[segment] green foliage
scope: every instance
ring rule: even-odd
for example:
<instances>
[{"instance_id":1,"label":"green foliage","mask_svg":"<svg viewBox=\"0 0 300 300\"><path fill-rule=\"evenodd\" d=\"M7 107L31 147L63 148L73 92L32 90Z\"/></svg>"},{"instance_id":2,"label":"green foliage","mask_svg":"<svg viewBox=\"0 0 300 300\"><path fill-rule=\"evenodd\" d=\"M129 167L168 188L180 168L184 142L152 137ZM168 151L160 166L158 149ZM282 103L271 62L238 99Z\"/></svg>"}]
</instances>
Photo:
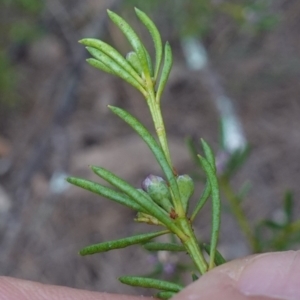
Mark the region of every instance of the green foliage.
<instances>
[{"instance_id":1,"label":"green foliage","mask_svg":"<svg viewBox=\"0 0 300 300\"><path fill-rule=\"evenodd\" d=\"M155 297L161 299L169 299L173 297L176 293L172 292L160 292L156 294Z\"/></svg>"},{"instance_id":2,"label":"green foliage","mask_svg":"<svg viewBox=\"0 0 300 300\"><path fill-rule=\"evenodd\" d=\"M211 270L214 266L214 259L216 251L219 233L220 223L220 202L219 189L218 180L216 172L215 165L212 165L210 161L203 157L198 155L201 165L206 175L211 188L212 206L212 224L211 243L210 258L209 267Z\"/></svg>"},{"instance_id":3,"label":"green foliage","mask_svg":"<svg viewBox=\"0 0 300 300\"><path fill-rule=\"evenodd\" d=\"M177 284L165 281L153 279L151 278L138 277L128 276L124 276L119 278L119 280L123 283L133 286L140 286L142 287L153 288L166 291L175 293L180 291L184 288L183 287Z\"/></svg>"},{"instance_id":4,"label":"green foliage","mask_svg":"<svg viewBox=\"0 0 300 300\"><path fill-rule=\"evenodd\" d=\"M128 112L118 107L109 106L110 110L132 128L148 146L161 168L164 178L152 175L148 176L143 183L143 190L137 189L115 174L101 167L91 166L92 171L113 187L113 189L88 180L69 176L68 182L119 203L137 211L136 221L165 227L166 230L152 233L141 234L112 241L103 242L83 248L80 252L82 256L126 247L136 244L143 244L160 235L169 234L176 236L182 244L180 249L172 244L155 244L159 252L162 247L171 251L184 249L189 255L199 273L203 274L215 266L221 263L221 256L217 249L217 245L220 222L220 202L214 154L206 142L202 141L205 157L199 156L200 164L206 175L209 188L209 192L205 195L206 201L210 195L213 205L211 243L203 248L195 236L192 224L194 218L200 210L197 205L192 214L193 219L188 216L187 208L191 197L194 191L194 183L190 176L177 174L172 164L170 153L160 106L161 95L166 85L172 65L172 54L170 45L166 42L163 54L162 41L158 30L146 14L136 8L136 14L148 31L154 43L155 51L155 63L153 64L150 55L140 39L131 26L123 18L108 10L109 17L127 38L133 49L125 58L116 50L104 42L89 38L80 41L94 58L88 58L88 63L101 70L121 78L126 81L141 92L145 99L150 111L156 131L158 142L143 124ZM131 285L154 288L161 290L157 296L166 299L182 289L180 285L151 278L125 276L120 278L121 282ZM209 263L205 259L203 251L209 252ZM145 244L146 248L152 244Z\"/></svg>"},{"instance_id":5,"label":"green foliage","mask_svg":"<svg viewBox=\"0 0 300 300\"><path fill-rule=\"evenodd\" d=\"M218 163L217 174L217 178L221 192L223 193L229 204L232 213L236 219L249 244L253 253L286 250L299 244L300 242L300 220L293 220L294 203L292 191L287 191L285 195L281 210L282 214L281 220L264 219L253 225L250 223L243 208L243 201L247 196L249 189L249 183L243 184L240 190L235 192L230 182L233 178L248 159L251 147L247 146L245 148L236 150L231 153L225 153L226 159ZM201 196L191 217L193 221L196 215L203 207L211 194L210 181L206 179L206 184ZM199 165L197 153L197 144L192 141L192 139L188 138L187 145L194 162ZM207 158L214 164L214 156L209 146L201 139L201 145ZM194 177L201 178L198 174ZM201 171L206 169L203 166ZM202 164L206 162L203 159ZM223 143L221 141L221 149ZM201 167L201 159L200 164Z\"/></svg>"},{"instance_id":6,"label":"green foliage","mask_svg":"<svg viewBox=\"0 0 300 300\"><path fill-rule=\"evenodd\" d=\"M162 231L141 234L87 246L79 252L82 256L126 247L137 244L152 252L187 252L193 263L193 269L177 263L176 268L181 271L192 271L192 281L211 269L226 262L217 248L220 228L220 190L224 194L235 217L254 252L285 249L300 242L300 221L293 221L293 198L290 192L286 193L282 209L284 216L282 221L267 219L254 226L248 221L241 203L246 196L248 188L245 184L240 192L235 192L231 185L230 181L247 160L249 153L249 146L230 153L220 146L226 158L220 165L208 143L202 139L199 144L204 155L199 155L196 144L188 139L188 145L194 161L201 169L201 174L196 177L204 179L205 186L195 205L189 214L189 204L194 191L194 180L187 174L178 174L172 163L169 147L160 105L161 97L171 71L173 59L170 43L166 42L164 47L158 30L150 18L141 10L135 8L135 13L150 35L154 45L154 60L133 28L122 17L108 10L109 19L121 30L133 49L125 57L105 42L92 38L85 38L79 42L85 46L92 57L87 60L89 64L105 72L121 78L140 91L150 112L156 133L155 137L139 120L120 107L108 106L110 110L132 128L147 145L161 168L162 176L150 175L143 181L143 189L135 188L117 175L101 167L91 166L92 171L106 182L109 187L81 178L71 177L67 179L70 183L123 205L137 212L135 221L163 227ZM256 33L271 29L275 23L275 16L269 11L270 5L268 1L243 1L238 3L234 1L216 3L207 0L197 1L186 1L174 0L170 12L170 19L175 16L182 35L206 34L212 25L216 12L230 15L242 27L246 27ZM177 284L179 278L173 278L175 283L163 281L156 278L128 276L118 278L122 283L161 290L155 296L162 299L169 299L184 287ZM208 200L212 201L212 217L210 243L204 243L195 236L193 222ZM153 1L142 2L149 9L156 6L163 7L162 1ZM170 242L159 242L154 239L161 235L169 235ZM152 277L162 273L162 263L158 263ZM254 11L256 15L255 23L250 17Z\"/></svg>"},{"instance_id":7,"label":"green foliage","mask_svg":"<svg viewBox=\"0 0 300 300\"><path fill-rule=\"evenodd\" d=\"M89 246L84 248L80 250L79 254L83 256L88 255L109 251L116 249L124 248L132 245L139 244L146 242L158 236L168 233L168 231L163 231L159 232L145 234L142 234L126 238L113 241L109 241Z\"/></svg>"},{"instance_id":8,"label":"green foliage","mask_svg":"<svg viewBox=\"0 0 300 300\"><path fill-rule=\"evenodd\" d=\"M94 182L84 179L72 177L68 177L67 181L72 184L99 195L107 198L136 211L145 212L145 213L148 211L134 201L125 194L116 191L104 186Z\"/></svg>"},{"instance_id":9,"label":"green foliage","mask_svg":"<svg viewBox=\"0 0 300 300\"><path fill-rule=\"evenodd\" d=\"M214 262L216 266L219 266L223 264L227 262L226 261L224 257L222 255L218 250L215 251ZM203 243L202 246L204 248L208 255L209 254L211 253L211 246L208 244Z\"/></svg>"}]
</instances>

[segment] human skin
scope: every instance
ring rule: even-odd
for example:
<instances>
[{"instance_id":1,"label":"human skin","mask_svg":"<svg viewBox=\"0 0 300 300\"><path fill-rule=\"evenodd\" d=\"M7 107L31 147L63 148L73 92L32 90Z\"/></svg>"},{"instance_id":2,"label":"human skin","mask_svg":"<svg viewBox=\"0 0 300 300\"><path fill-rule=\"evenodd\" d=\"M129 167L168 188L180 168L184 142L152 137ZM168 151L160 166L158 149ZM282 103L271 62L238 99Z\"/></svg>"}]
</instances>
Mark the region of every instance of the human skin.
<instances>
[{"instance_id":1,"label":"human skin","mask_svg":"<svg viewBox=\"0 0 300 300\"><path fill-rule=\"evenodd\" d=\"M270 253L255 255L232 261L212 270L203 276L197 281L190 285L172 299L177 300L269 300L300 300L300 251L288 251L284 252ZM6 277L0 277L0 299L3 300L136 300L141 299L145 300L150 298L144 297L120 295L94 292L80 290L64 287L53 286L17 279Z\"/></svg>"}]
</instances>

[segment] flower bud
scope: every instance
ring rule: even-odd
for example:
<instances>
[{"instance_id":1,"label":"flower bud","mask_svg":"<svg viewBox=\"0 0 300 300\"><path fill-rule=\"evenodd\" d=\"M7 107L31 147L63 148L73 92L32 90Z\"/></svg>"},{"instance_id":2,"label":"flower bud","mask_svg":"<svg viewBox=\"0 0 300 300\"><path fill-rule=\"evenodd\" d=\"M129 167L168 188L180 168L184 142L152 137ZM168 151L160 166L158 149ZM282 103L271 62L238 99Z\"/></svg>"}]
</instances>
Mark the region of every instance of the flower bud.
<instances>
[{"instance_id":1,"label":"flower bud","mask_svg":"<svg viewBox=\"0 0 300 300\"><path fill-rule=\"evenodd\" d=\"M185 211L187 212L188 208L189 200L192 195L194 191L194 183L192 179L189 175L185 174L186 175L181 175L177 177L177 183L179 190L181 198L181 202Z\"/></svg>"},{"instance_id":2,"label":"flower bud","mask_svg":"<svg viewBox=\"0 0 300 300\"><path fill-rule=\"evenodd\" d=\"M152 199L155 202L164 209L169 213L172 209L171 195L168 187L167 184L164 179L158 176L152 175L150 175L143 181L142 186L143 190L147 192L147 193Z\"/></svg>"}]
</instances>

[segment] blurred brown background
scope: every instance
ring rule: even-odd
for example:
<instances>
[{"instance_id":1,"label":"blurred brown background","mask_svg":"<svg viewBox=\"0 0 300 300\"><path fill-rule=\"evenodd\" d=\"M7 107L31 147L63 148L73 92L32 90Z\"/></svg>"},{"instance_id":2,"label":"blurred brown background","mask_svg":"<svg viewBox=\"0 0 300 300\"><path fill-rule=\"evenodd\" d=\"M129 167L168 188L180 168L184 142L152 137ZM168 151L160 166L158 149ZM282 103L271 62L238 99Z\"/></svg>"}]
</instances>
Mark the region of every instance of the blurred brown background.
<instances>
[{"instance_id":1,"label":"blurred brown background","mask_svg":"<svg viewBox=\"0 0 300 300\"><path fill-rule=\"evenodd\" d=\"M210 67L221 89L217 91L230 99L252 151L248 161L238 174L234 185L238 187L248 179L251 184L251 190L243 205L252 223L264 218L275 218L279 215L284 192L288 189L293 191L297 203L300 191L300 87L299 83L300 67L300 2L295 0L261 1L175 1L52 0L32 1L3 1L0 5L0 193L0 274L49 283L101 291L133 293L137 291L119 284L116 278L124 274L142 275L153 270L153 259L138 247L82 258L77 255L78 249L89 244L145 231L145 226L133 223L134 213L122 207L65 183L63 179L69 174L97 180L87 166L91 164L107 167L137 187L148 173L161 174L147 148L130 129L108 111L107 104L121 106L137 116L151 129L152 124L143 99L134 89L120 80L90 67L85 62L86 50L76 42L83 37L96 37L111 43L125 55L129 48L121 34L106 18L106 8L111 9L120 14L135 27L139 26L133 12L134 5L140 8L152 17L161 31L164 40L170 40L174 54L174 65L168 85L163 96L163 108L173 161L179 173L193 172L194 168L184 141L187 135L197 140L202 137L212 144L215 151L219 151L219 125L220 113L216 106L215 91L208 83L205 72L189 69L183 51L186 36L192 36L202 43L208 54ZM228 259L248 254L249 248L235 221L224 204L220 248ZM204 241L209 237L210 213L209 207L197 218L196 229ZM148 45L152 41L142 29L137 29ZM300 204L296 203L295 217L299 216Z\"/></svg>"}]
</instances>

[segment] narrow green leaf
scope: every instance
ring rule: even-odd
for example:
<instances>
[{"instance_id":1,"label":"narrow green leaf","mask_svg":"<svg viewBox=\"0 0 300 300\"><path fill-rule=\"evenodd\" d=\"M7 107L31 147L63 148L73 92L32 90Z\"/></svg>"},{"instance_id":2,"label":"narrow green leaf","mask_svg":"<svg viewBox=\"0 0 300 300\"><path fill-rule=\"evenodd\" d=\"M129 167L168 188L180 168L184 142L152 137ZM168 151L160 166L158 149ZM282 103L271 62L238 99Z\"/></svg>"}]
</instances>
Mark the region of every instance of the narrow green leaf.
<instances>
[{"instance_id":1,"label":"narrow green leaf","mask_svg":"<svg viewBox=\"0 0 300 300\"><path fill-rule=\"evenodd\" d=\"M151 79L154 75L154 73L153 69L152 60L150 55L146 48L144 46L144 51L146 55L147 63L148 68Z\"/></svg>"},{"instance_id":2,"label":"narrow green leaf","mask_svg":"<svg viewBox=\"0 0 300 300\"><path fill-rule=\"evenodd\" d=\"M208 179L210 183L212 200L212 224L211 237L211 241L210 246L211 244L210 254L209 269L212 269L214 265L215 254L216 252L219 234L220 224L220 201L218 181L216 174L211 165L205 158L199 155L198 156L203 169L205 172Z\"/></svg>"},{"instance_id":3,"label":"narrow green leaf","mask_svg":"<svg viewBox=\"0 0 300 300\"><path fill-rule=\"evenodd\" d=\"M150 76L148 68L147 56L145 52L145 49L142 43L137 35L130 25L122 18L113 12L109 10L108 9L108 14L110 18L118 27L123 33L126 37L133 48L134 50L137 54L142 66L144 72L146 76Z\"/></svg>"},{"instance_id":4,"label":"narrow green leaf","mask_svg":"<svg viewBox=\"0 0 300 300\"><path fill-rule=\"evenodd\" d=\"M150 242L143 245L144 248L149 251L171 251L173 252L186 251L185 247L182 245L171 243L164 243L154 242Z\"/></svg>"},{"instance_id":5,"label":"narrow green leaf","mask_svg":"<svg viewBox=\"0 0 300 300\"><path fill-rule=\"evenodd\" d=\"M136 71L139 75L142 75L143 69L142 71L142 67L136 53L137 52L131 51L126 55L126 59Z\"/></svg>"},{"instance_id":6,"label":"narrow green leaf","mask_svg":"<svg viewBox=\"0 0 300 300\"><path fill-rule=\"evenodd\" d=\"M129 73L125 70L117 63L107 55L104 53L94 48L88 47L85 48L90 52L90 54L96 58L96 62L94 60L89 59L88 62L92 65L96 67L97 67L96 63L98 61L99 61L103 64L108 68L112 70L108 73L114 74L119 77L126 81L130 84L136 88L144 95L146 94L144 87Z\"/></svg>"},{"instance_id":7,"label":"narrow green leaf","mask_svg":"<svg viewBox=\"0 0 300 300\"><path fill-rule=\"evenodd\" d=\"M112 59L126 71L137 81L143 86L144 82L139 75L134 69L118 51L114 48L108 44L100 40L91 38L87 38L79 41L79 43L80 43L86 46L94 48L104 53L110 57Z\"/></svg>"},{"instance_id":8,"label":"narrow green leaf","mask_svg":"<svg viewBox=\"0 0 300 300\"><path fill-rule=\"evenodd\" d=\"M88 246L80 250L79 254L83 256L88 255L92 255L92 254L104 252L116 249L124 248L132 245L137 244L143 243L161 235L168 233L168 229L163 231L158 232L143 234L137 235L121 239L110 241L105 242Z\"/></svg>"},{"instance_id":9,"label":"narrow green leaf","mask_svg":"<svg viewBox=\"0 0 300 300\"><path fill-rule=\"evenodd\" d=\"M117 240L109 241L85 247L79 251L80 256L90 255L92 254L104 252L116 249L124 248L132 245L144 243L154 238L167 233L170 232L167 230L163 230L165 231L162 231L147 233L137 235Z\"/></svg>"},{"instance_id":10,"label":"narrow green leaf","mask_svg":"<svg viewBox=\"0 0 300 300\"><path fill-rule=\"evenodd\" d=\"M165 211L165 212L170 213L172 209L170 200L165 198L161 198L160 201L157 201L157 199L154 199L153 195L149 193L148 193L142 189L136 189L140 192L148 199L149 199L149 202L155 202L159 207Z\"/></svg>"},{"instance_id":11,"label":"narrow green leaf","mask_svg":"<svg viewBox=\"0 0 300 300\"><path fill-rule=\"evenodd\" d=\"M137 191L138 191L144 195L148 200L149 202L153 202L153 200L147 192L146 192L142 189L137 189Z\"/></svg>"},{"instance_id":12,"label":"narrow green leaf","mask_svg":"<svg viewBox=\"0 0 300 300\"><path fill-rule=\"evenodd\" d=\"M103 168L92 166L93 172L125 193L138 204L144 208L148 213L156 218L168 228L173 232L178 232L178 229L169 216L162 208L152 201L150 202L148 198L144 196L141 192L137 190L125 181L109 171Z\"/></svg>"},{"instance_id":13,"label":"narrow green leaf","mask_svg":"<svg viewBox=\"0 0 300 300\"><path fill-rule=\"evenodd\" d=\"M172 292L162 291L164 292L160 292L155 295L156 298L163 299L169 299L176 295L176 293Z\"/></svg>"},{"instance_id":14,"label":"narrow green leaf","mask_svg":"<svg viewBox=\"0 0 300 300\"><path fill-rule=\"evenodd\" d=\"M159 102L161 98L161 96L167 82L172 66L172 51L170 46L168 42L167 42L165 46L164 55L164 63L160 78L158 87L156 95L156 101Z\"/></svg>"},{"instance_id":15,"label":"narrow green leaf","mask_svg":"<svg viewBox=\"0 0 300 300\"><path fill-rule=\"evenodd\" d=\"M214 171L216 172L215 156L211 148L205 140L201 138L201 142L204 152L205 156L207 160L211 165Z\"/></svg>"},{"instance_id":16,"label":"narrow green leaf","mask_svg":"<svg viewBox=\"0 0 300 300\"><path fill-rule=\"evenodd\" d=\"M88 58L90 59L86 59L87 63L93 67L98 68L96 69L100 69L100 70L113 75L116 76L118 76L118 74L117 74L109 67L100 61L93 58Z\"/></svg>"},{"instance_id":17,"label":"narrow green leaf","mask_svg":"<svg viewBox=\"0 0 300 300\"><path fill-rule=\"evenodd\" d=\"M75 177L68 177L67 180L70 183L77 186L94 193L114 201L120 204L128 207L134 210L142 212L146 212L146 210L141 206L131 199L125 194L120 193L109 188L89 180L84 179Z\"/></svg>"},{"instance_id":18,"label":"narrow green leaf","mask_svg":"<svg viewBox=\"0 0 300 300\"><path fill-rule=\"evenodd\" d=\"M203 207L207 201L210 195L211 191L210 184L208 180L207 181L205 187L199 199L193 212L191 217L191 221L193 221L198 213Z\"/></svg>"},{"instance_id":19,"label":"narrow green leaf","mask_svg":"<svg viewBox=\"0 0 300 300\"><path fill-rule=\"evenodd\" d=\"M170 166L161 148L158 144L154 138L142 124L135 118L130 114L124 110L113 106L109 106L113 113L117 115L133 128L145 142L148 146L154 155L157 161L160 165L164 173L175 198L180 200L179 190L177 184L176 179Z\"/></svg>"},{"instance_id":20,"label":"narrow green leaf","mask_svg":"<svg viewBox=\"0 0 300 300\"><path fill-rule=\"evenodd\" d=\"M156 279L142 277L128 276L124 276L119 278L119 281L125 284L132 286L136 286L148 288L152 288L169 291L172 292L178 292L182 290L183 286L174 283Z\"/></svg>"},{"instance_id":21,"label":"narrow green leaf","mask_svg":"<svg viewBox=\"0 0 300 300\"><path fill-rule=\"evenodd\" d=\"M222 265L222 264L226 263L226 260L225 259L217 249L216 251L215 258L214 263L215 261L216 266ZM211 248L209 244L207 244L203 243L202 245L207 254L210 254Z\"/></svg>"},{"instance_id":22,"label":"narrow green leaf","mask_svg":"<svg viewBox=\"0 0 300 300\"><path fill-rule=\"evenodd\" d=\"M162 58L163 50L161 38L160 34L157 28L153 22L145 13L140 10L136 8L135 9L136 13L139 18L149 31L149 32L152 37L154 43L155 51L155 61L154 78L156 81L158 74Z\"/></svg>"}]
</instances>

